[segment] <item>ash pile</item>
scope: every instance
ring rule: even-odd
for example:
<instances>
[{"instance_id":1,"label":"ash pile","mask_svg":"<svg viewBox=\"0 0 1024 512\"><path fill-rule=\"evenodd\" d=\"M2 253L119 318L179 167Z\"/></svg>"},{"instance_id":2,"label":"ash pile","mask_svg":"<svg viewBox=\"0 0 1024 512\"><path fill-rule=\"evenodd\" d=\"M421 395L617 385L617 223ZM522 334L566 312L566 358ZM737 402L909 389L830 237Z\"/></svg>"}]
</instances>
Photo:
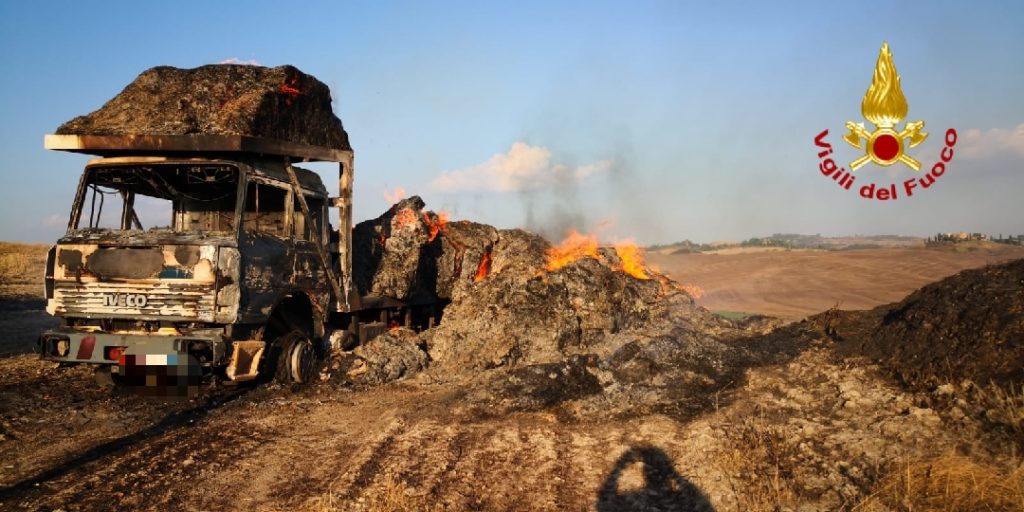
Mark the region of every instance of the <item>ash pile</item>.
<instances>
[{"instance_id":1,"label":"ash pile","mask_svg":"<svg viewBox=\"0 0 1024 512\"><path fill-rule=\"evenodd\" d=\"M99 109L87 115L77 117L60 126L55 133L66 135L126 135L143 134L166 135L237 135L274 139L341 150L351 149L347 135L340 120L333 113L329 88L317 79L291 66L268 67L244 65L218 64L189 69L161 66L144 71L122 91Z\"/></svg>"},{"instance_id":2,"label":"ash pile","mask_svg":"<svg viewBox=\"0 0 1024 512\"><path fill-rule=\"evenodd\" d=\"M774 327L775 322L758 318L740 324L721 318L696 305L685 288L643 266L635 246L600 247L594 239L575 234L557 247L535 234L516 229L506 230L467 221L451 221L426 209L419 196L401 200L380 217L358 224L354 231L354 282L362 295L389 296L412 302L434 298L450 301L438 325L419 334L397 329L375 338L345 358L333 362L332 373L356 385L372 385L412 376L418 382L467 385L466 399L461 406L480 414L497 414L514 410L554 409L570 417L617 416L653 412L688 415L707 405L713 392L737 380L743 369L767 357L782 357L795 351L767 339L751 345L743 340Z\"/></svg>"},{"instance_id":3,"label":"ash pile","mask_svg":"<svg viewBox=\"0 0 1024 512\"><path fill-rule=\"evenodd\" d=\"M961 386L970 383L981 386L994 386L1012 394L1024 380L1024 259L963 272L917 290L898 303L880 306L870 311L830 311L813 318L836 343L843 354L865 356L883 365L898 380L913 389L929 391L951 384Z\"/></svg>"}]
</instances>

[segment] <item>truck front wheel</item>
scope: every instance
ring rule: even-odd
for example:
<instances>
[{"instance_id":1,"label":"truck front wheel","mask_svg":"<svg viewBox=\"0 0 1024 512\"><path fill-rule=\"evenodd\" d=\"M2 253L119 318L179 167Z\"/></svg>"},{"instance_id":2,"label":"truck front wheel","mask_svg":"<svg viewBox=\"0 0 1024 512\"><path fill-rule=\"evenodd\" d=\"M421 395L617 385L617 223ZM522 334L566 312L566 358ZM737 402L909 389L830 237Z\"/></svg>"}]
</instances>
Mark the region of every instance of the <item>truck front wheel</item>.
<instances>
[{"instance_id":1,"label":"truck front wheel","mask_svg":"<svg viewBox=\"0 0 1024 512\"><path fill-rule=\"evenodd\" d=\"M274 350L277 355L276 359L275 380L280 383L305 383L312 382L316 377L318 366L318 360L315 348L308 335L300 330L294 330L277 339L274 344Z\"/></svg>"}]
</instances>

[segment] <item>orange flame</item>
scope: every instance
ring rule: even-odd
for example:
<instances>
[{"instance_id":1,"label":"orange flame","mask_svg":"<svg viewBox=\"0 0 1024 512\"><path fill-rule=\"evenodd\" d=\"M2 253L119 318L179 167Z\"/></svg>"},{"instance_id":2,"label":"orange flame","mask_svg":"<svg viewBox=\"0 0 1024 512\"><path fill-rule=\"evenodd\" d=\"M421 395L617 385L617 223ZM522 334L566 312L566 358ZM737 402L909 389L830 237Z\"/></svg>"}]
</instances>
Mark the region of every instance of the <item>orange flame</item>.
<instances>
[{"instance_id":1,"label":"orange flame","mask_svg":"<svg viewBox=\"0 0 1024 512\"><path fill-rule=\"evenodd\" d=\"M394 332L399 330L400 326L399 322L397 320L391 319L388 324L388 328L389 332Z\"/></svg>"},{"instance_id":2,"label":"orange flame","mask_svg":"<svg viewBox=\"0 0 1024 512\"><path fill-rule=\"evenodd\" d=\"M302 93L298 88L298 75L291 77L279 86L279 91L282 93L292 95L298 95Z\"/></svg>"},{"instance_id":3,"label":"orange flame","mask_svg":"<svg viewBox=\"0 0 1024 512\"><path fill-rule=\"evenodd\" d=\"M441 233L443 233L448 222L448 214L445 212L440 212L436 213L433 219L427 212L423 212L423 217L429 231L429 235L428 242L432 242Z\"/></svg>"},{"instance_id":4,"label":"orange flame","mask_svg":"<svg viewBox=\"0 0 1024 512\"><path fill-rule=\"evenodd\" d=\"M417 223L417 217L414 211L408 208L403 208L394 215L392 222L398 229L402 229L414 224Z\"/></svg>"},{"instance_id":5,"label":"orange flame","mask_svg":"<svg viewBox=\"0 0 1024 512\"><path fill-rule=\"evenodd\" d=\"M290 107L295 98L302 93L297 87L299 79L297 75L290 78L284 83L280 84L278 89L280 93L287 95L286 104Z\"/></svg>"},{"instance_id":6,"label":"orange flame","mask_svg":"<svg viewBox=\"0 0 1024 512\"><path fill-rule=\"evenodd\" d=\"M643 255L641 249L634 243L630 241L617 243L614 247L616 253L621 261L621 263L616 269L624 272L638 279L646 280L651 278L644 264Z\"/></svg>"},{"instance_id":7,"label":"orange flame","mask_svg":"<svg viewBox=\"0 0 1024 512\"><path fill-rule=\"evenodd\" d=\"M556 271L576 261L585 257L598 258L598 244L596 236L592 235L583 235L572 229L567 238L557 246L549 248L546 252L546 259L545 270L550 271Z\"/></svg>"},{"instance_id":8,"label":"orange flame","mask_svg":"<svg viewBox=\"0 0 1024 512\"><path fill-rule=\"evenodd\" d=\"M476 273L473 278L473 282L479 282L486 278L489 274L491 269L492 258L490 249L484 252Z\"/></svg>"},{"instance_id":9,"label":"orange flame","mask_svg":"<svg viewBox=\"0 0 1024 512\"><path fill-rule=\"evenodd\" d=\"M406 197L406 190L402 187L396 187L393 191L385 189L383 194L385 199L390 206L400 201Z\"/></svg>"}]
</instances>

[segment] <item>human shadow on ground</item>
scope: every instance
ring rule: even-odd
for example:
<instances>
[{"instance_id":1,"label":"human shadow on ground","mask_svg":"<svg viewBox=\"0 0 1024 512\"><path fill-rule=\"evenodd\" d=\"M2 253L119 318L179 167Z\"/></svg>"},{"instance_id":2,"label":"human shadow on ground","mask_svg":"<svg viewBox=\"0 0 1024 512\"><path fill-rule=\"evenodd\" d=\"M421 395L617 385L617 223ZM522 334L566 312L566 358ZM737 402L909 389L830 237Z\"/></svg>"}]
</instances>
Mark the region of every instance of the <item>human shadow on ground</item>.
<instances>
[{"instance_id":1,"label":"human shadow on ground","mask_svg":"<svg viewBox=\"0 0 1024 512\"><path fill-rule=\"evenodd\" d=\"M675 470L669 456L663 450L652 446L643 445L633 447L620 457L598 492L597 512L616 512L657 510L665 512L714 512L714 508L702 491ZM623 475L633 464L640 465L643 477L643 485L640 489L621 490L620 486Z\"/></svg>"}]
</instances>

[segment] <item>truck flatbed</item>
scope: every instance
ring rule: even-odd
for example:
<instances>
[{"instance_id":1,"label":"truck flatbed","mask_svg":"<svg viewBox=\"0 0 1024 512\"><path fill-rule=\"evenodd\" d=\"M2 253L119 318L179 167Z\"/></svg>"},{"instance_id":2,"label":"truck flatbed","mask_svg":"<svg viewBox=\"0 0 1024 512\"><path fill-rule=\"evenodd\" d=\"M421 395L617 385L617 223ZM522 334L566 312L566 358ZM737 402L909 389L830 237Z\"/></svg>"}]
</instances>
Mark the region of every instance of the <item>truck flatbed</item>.
<instances>
[{"instance_id":1,"label":"truck flatbed","mask_svg":"<svg viewBox=\"0 0 1024 512\"><path fill-rule=\"evenodd\" d=\"M313 162L317 161L345 163L352 162L352 150L335 149L280 140L241 135L194 134L184 135L141 134L135 135L69 135L47 134L43 140L46 149L89 154L107 157L138 155L158 153L202 153L206 154L227 153L248 153L288 157L296 161Z\"/></svg>"}]
</instances>

